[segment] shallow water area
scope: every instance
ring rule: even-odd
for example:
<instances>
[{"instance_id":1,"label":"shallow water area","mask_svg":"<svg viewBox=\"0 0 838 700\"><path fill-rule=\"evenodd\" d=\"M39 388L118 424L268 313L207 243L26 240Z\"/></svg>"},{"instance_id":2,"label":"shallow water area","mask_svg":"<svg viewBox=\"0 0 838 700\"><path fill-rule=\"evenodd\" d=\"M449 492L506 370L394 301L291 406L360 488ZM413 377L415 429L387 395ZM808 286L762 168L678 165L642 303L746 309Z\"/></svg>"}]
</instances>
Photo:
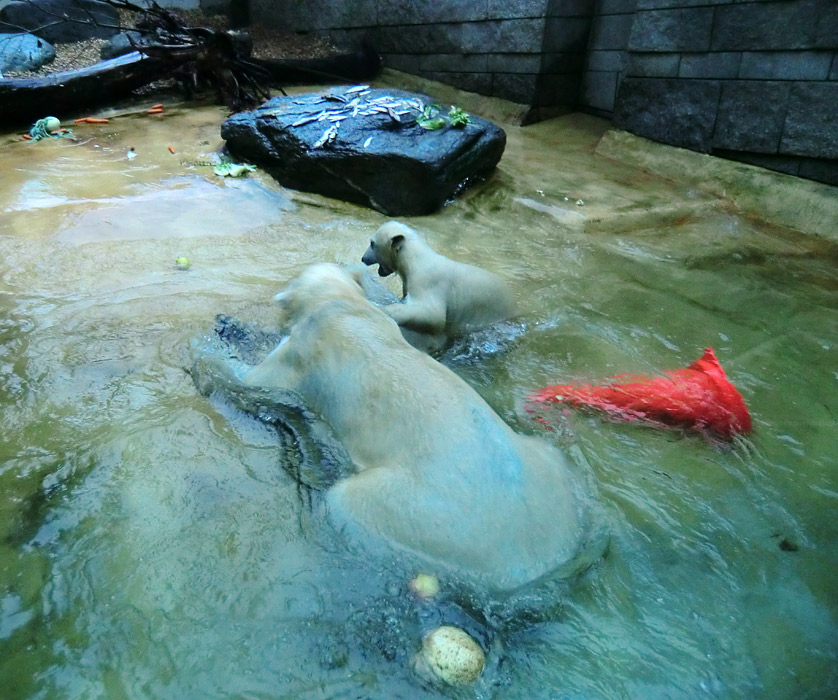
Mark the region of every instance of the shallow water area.
<instances>
[{"instance_id":1,"label":"shallow water area","mask_svg":"<svg viewBox=\"0 0 838 700\"><path fill-rule=\"evenodd\" d=\"M358 262L383 216L371 210L283 188L261 171L233 181L212 174L224 110L199 106L168 110L162 119L127 113L101 125L74 125L75 138L26 143L15 133L0 137L0 380L4 441L0 449L0 669L3 698L508 698L826 698L838 695L838 599L833 578L838 566L838 448L835 440L838 328L838 245L760 219L736 201L596 153L607 122L575 114L522 128L504 124L509 144L496 173L433 216L408 219L444 255L491 269L509 281L522 315L502 338L479 337L489 350L460 348L445 359L515 428L554 442L592 469L612 532L608 554L533 620L509 621L488 640L490 667L475 688L448 690L423 686L410 674L409 661L436 614L408 594L409 563L370 564L364 554L340 549L318 517L317 498L293 479L287 450L274 431L223 403L200 396L186 371L190 340L209 331L218 312L276 328L271 296L308 264L319 261ZM599 382L622 372L653 374L687 365L711 345L751 410L755 432L728 447L679 431L606 421L594 414L551 409L543 426L525 412L524 396L550 383Z\"/></svg>"}]
</instances>

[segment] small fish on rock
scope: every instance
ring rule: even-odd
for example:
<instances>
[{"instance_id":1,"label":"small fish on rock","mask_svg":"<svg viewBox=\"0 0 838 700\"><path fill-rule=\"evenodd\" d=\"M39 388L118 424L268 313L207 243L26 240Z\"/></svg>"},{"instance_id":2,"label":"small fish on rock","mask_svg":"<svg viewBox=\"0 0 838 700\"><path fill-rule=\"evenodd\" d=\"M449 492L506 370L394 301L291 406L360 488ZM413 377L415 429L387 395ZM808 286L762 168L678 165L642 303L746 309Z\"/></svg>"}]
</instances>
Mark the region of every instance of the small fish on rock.
<instances>
[{"instance_id":1,"label":"small fish on rock","mask_svg":"<svg viewBox=\"0 0 838 700\"><path fill-rule=\"evenodd\" d=\"M312 149L318 149L330 142L336 139L337 136L339 123L335 123L327 129L313 146Z\"/></svg>"}]
</instances>

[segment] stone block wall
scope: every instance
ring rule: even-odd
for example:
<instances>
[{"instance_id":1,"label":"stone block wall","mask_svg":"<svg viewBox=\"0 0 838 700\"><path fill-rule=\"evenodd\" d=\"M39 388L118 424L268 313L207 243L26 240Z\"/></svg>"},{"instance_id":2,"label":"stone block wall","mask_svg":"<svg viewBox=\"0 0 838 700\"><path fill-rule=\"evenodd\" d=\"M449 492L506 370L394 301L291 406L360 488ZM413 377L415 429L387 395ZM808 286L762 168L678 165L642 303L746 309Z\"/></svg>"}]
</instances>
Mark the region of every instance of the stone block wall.
<instances>
[{"instance_id":1,"label":"stone block wall","mask_svg":"<svg viewBox=\"0 0 838 700\"><path fill-rule=\"evenodd\" d=\"M533 108L531 118L536 119L556 111L569 111L576 107L596 0L552 0L547 4L543 39L541 45L541 61L536 86L535 99L530 103Z\"/></svg>"},{"instance_id":2,"label":"stone block wall","mask_svg":"<svg viewBox=\"0 0 838 700\"><path fill-rule=\"evenodd\" d=\"M598 0L592 22L578 100L578 106L596 114L610 117L613 111L618 87L625 71L626 55L637 0Z\"/></svg>"},{"instance_id":3,"label":"stone block wall","mask_svg":"<svg viewBox=\"0 0 838 700\"><path fill-rule=\"evenodd\" d=\"M657 141L719 155L838 185L838 0L637 0L626 51L624 75L614 102L613 115L615 125Z\"/></svg>"},{"instance_id":4,"label":"stone block wall","mask_svg":"<svg viewBox=\"0 0 838 700\"><path fill-rule=\"evenodd\" d=\"M336 2L332 0L251 0L251 19L255 23L292 27L296 31L318 31L326 33L338 44L357 45L364 37L371 40L386 66L465 89L530 105L564 104L570 110L575 104L594 0L361 0Z\"/></svg>"},{"instance_id":5,"label":"stone block wall","mask_svg":"<svg viewBox=\"0 0 838 700\"><path fill-rule=\"evenodd\" d=\"M612 119L617 126L654 140L736 159L838 185L838 0L340 0L250 0L251 21L272 26L327 33L337 44L357 45L364 37L371 40L387 66L468 90L530 105L531 120L578 108Z\"/></svg>"}]
</instances>

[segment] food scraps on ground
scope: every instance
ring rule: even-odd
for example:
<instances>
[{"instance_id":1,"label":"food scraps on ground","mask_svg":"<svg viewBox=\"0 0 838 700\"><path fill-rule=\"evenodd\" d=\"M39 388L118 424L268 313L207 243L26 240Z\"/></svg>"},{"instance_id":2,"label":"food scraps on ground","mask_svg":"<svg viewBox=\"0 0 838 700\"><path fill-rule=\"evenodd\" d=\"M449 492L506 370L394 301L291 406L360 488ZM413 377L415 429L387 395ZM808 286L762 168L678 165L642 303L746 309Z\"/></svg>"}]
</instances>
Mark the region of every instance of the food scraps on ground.
<instances>
[{"instance_id":1,"label":"food scraps on ground","mask_svg":"<svg viewBox=\"0 0 838 700\"><path fill-rule=\"evenodd\" d=\"M227 161L223 161L214 167L214 173L219 176L224 177L242 177L255 170L255 166L247 164L238 164Z\"/></svg>"},{"instance_id":2,"label":"food scraps on ground","mask_svg":"<svg viewBox=\"0 0 838 700\"><path fill-rule=\"evenodd\" d=\"M66 129L61 129L61 121L56 117L52 116L48 116L36 121L30 129L28 133L32 140L38 141L44 138L53 137L55 138L65 136L70 136Z\"/></svg>"}]
</instances>

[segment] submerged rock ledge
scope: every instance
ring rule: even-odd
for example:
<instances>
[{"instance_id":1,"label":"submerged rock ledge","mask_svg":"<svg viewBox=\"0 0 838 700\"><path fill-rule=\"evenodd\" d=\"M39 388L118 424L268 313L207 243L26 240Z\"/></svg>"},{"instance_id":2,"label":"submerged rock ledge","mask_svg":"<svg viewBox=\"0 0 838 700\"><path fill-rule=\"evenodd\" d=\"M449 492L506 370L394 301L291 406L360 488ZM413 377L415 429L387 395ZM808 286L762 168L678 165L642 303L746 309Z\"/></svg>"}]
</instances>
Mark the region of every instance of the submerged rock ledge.
<instances>
[{"instance_id":1,"label":"submerged rock ledge","mask_svg":"<svg viewBox=\"0 0 838 700\"><path fill-rule=\"evenodd\" d=\"M432 119L427 118L432 99L422 94L363 86L340 86L306 94L273 98L253 111L235 114L222 123L221 134L231 155L260 165L286 187L312 192L368 206L390 216L428 214L437 210L466 184L492 171L500 159L506 146L506 133L494 123L469 114L467 124L448 117L449 105L442 105Z\"/></svg>"}]
</instances>

